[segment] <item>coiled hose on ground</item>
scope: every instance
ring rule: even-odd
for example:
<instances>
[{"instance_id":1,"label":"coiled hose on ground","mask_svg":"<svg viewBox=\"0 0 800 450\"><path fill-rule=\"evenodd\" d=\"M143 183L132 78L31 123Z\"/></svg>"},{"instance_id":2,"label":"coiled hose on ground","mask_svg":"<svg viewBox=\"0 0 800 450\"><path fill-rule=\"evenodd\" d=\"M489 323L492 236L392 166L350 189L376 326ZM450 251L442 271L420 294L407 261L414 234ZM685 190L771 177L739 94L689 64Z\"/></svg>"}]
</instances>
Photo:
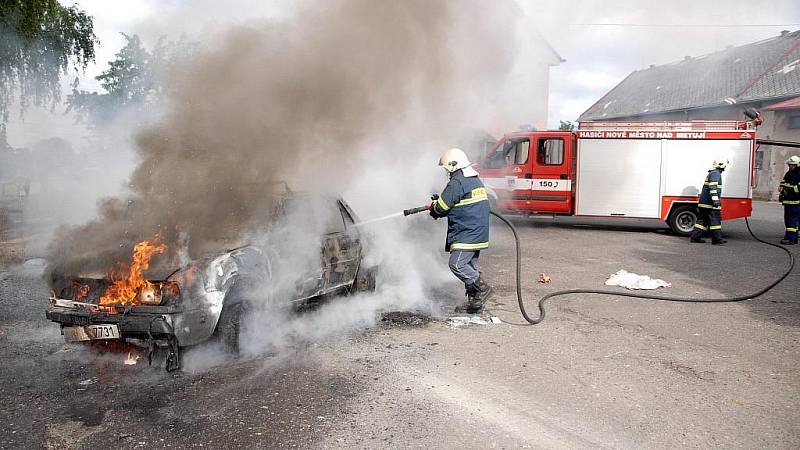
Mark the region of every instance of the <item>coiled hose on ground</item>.
<instances>
[{"instance_id":1,"label":"coiled hose on ground","mask_svg":"<svg viewBox=\"0 0 800 450\"><path fill-rule=\"evenodd\" d=\"M575 294L595 294L620 296L654 300L676 302L704 303L719 302L738 302L759 297L773 288L788 276L794 268L795 261L791 251L780 245L768 242L761 239L754 234L746 217L745 220L748 231L755 240L764 244L779 248L787 253L789 257L789 265L787 270L773 282L755 293L734 297L708 298L675 297L623 292L614 290L578 289L563 290L550 293L542 297L538 302L539 318L533 319L528 315L524 305L521 289L521 256L520 241L515 227L507 218L494 211L490 211L493 215L506 224L511 230L515 239L516 263L516 292L520 310L524 318L529 324L534 325L543 321L546 315L545 302L553 297Z\"/></svg>"}]
</instances>

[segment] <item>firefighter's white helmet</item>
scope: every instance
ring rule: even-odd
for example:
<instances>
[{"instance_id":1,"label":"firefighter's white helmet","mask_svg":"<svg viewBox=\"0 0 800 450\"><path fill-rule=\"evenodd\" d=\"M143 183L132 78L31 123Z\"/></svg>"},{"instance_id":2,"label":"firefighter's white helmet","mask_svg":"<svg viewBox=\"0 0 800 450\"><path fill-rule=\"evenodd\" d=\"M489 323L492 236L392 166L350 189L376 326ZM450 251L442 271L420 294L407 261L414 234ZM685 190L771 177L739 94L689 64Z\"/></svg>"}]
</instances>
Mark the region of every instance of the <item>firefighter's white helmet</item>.
<instances>
[{"instance_id":1,"label":"firefighter's white helmet","mask_svg":"<svg viewBox=\"0 0 800 450\"><path fill-rule=\"evenodd\" d=\"M465 177L477 176L477 172L471 167L472 165L464 151L458 148L450 148L439 158L439 166L443 167L448 173L452 173L461 170Z\"/></svg>"},{"instance_id":2,"label":"firefighter's white helmet","mask_svg":"<svg viewBox=\"0 0 800 450\"><path fill-rule=\"evenodd\" d=\"M793 155L787 159L786 164L791 165L800 165L800 157L796 155Z\"/></svg>"},{"instance_id":3,"label":"firefighter's white helmet","mask_svg":"<svg viewBox=\"0 0 800 450\"><path fill-rule=\"evenodd\" d=\"M724 170L730 165L730 161L728 160L723 160L719 159L721 160L714 160L712 164L712 168L716 169L718 168Z\"/></svg>"}]
</instances>

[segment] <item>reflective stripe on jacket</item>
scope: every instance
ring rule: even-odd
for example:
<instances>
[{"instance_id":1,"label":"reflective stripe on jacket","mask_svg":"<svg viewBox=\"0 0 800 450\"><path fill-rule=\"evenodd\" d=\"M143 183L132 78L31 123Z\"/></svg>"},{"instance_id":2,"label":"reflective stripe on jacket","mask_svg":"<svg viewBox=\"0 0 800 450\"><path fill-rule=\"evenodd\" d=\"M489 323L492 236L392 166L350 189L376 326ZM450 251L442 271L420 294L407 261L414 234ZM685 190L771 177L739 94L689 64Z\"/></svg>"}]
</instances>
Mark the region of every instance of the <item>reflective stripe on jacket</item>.
<instances>
[{"instance_id":1,"label":"reflective stripe on jacket","mask_svg":"<svg viewBox=\"0 0 800 450\"><path fill-rule=\"evenodd\" d=\"M707 176L705 179L702 190L700 194L699 202L698 206L702 208L721 209L721 206L713 206L716 204L721 205L722 189L722 184L721 169L713 169L708 172Z\"/></svg>"},{"instance_id":2,"label":"reflective stripe on jacket","mask_svg":"<svg viewBox=\"0 0 800 450\"><path fill-rule=\"evenodd\" d=\"M782 196L781 194L782 203L786 205L800 205L800 169L794 169L786 172L780 185L783 189Z\"/></svg>"},{"instance_id":3,"label":"reflective stripe on jacket","mask_svg":"<svg viewBox=\"0 0 800 450\"><path fill-rule=\"evenodd\" d=\"M460 169L452 174L448 183L438 199L433 205L436 215L448 217L448 229L445 250L478 250L488 248L489 244L489 215L490 207L485 187L478 176L465 177Z\"/></svg>"}]
</instances>

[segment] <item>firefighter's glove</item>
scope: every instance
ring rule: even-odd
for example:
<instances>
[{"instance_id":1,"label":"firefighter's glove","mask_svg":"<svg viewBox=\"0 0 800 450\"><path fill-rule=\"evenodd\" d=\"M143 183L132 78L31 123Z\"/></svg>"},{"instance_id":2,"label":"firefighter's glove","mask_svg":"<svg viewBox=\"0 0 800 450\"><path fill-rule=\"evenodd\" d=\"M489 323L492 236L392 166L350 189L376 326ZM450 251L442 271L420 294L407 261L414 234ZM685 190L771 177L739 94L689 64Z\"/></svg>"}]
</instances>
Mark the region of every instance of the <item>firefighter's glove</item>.
<instances>
[{"instance_id":1,"label":"firefighter's glove","mask_svg":"<svg viewBox=\"0 0 800 450\"><path fill-rule=\"evenodd\" d=\"M435 206L435 202L432 202L429 208L429 212L430 216L434 219L437 219L443 217L436 212Z\"/></svg>"},{"instance_id":2,"label":"firefighter's glove","mask_svg":"<svg viewBox=\"0 0 800 450\"><path fill-rule=\"evenodd\" d=\"M715 201L714 200L713 205L715 208L720 208L721 205L719 201Z\"/></svg>"},{"instance_id":3,"label":"firefighter's glove","mask_svg":"<svg viewBox=\"0 0 800 450\"><path fill-rule=\"evenodd\" d=\"M431 197L432 202L429 208L429 212L432 218L437 219L443 217L443 216L438 214L435 209L435 205L437 200L439 199L439 195L437 194L432 194Z\"/></svg>"}]
</instances>

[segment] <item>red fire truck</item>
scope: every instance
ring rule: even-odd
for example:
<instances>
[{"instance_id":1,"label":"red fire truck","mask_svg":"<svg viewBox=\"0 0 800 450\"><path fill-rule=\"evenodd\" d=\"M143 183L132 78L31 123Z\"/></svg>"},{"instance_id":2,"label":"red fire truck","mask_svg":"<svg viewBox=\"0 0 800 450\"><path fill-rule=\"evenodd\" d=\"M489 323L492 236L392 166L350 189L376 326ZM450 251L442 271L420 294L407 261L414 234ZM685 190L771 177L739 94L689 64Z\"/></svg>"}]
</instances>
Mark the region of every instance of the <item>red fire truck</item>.
<instances>
[{"instance_id":1,"label":"red fire truck","mask_svg":"<svg viewBox=\"0 0 800 450\"><path fill-rule=\"evenodd\" d=\"M755 168L754 162L756 134L753 122L735 121L692 121L688 122L582 122L577 131L524 131L507 134L486 155L477 168L490 193L490 199L499 210L527 214L542 214L649 219L665 222L673 232L683 235L690 233L696 220L698 196L704 179L714 160L726 160L730 163L723 175L722 204L723 221L751 216Z\"/></svg>"}]
</instances>

